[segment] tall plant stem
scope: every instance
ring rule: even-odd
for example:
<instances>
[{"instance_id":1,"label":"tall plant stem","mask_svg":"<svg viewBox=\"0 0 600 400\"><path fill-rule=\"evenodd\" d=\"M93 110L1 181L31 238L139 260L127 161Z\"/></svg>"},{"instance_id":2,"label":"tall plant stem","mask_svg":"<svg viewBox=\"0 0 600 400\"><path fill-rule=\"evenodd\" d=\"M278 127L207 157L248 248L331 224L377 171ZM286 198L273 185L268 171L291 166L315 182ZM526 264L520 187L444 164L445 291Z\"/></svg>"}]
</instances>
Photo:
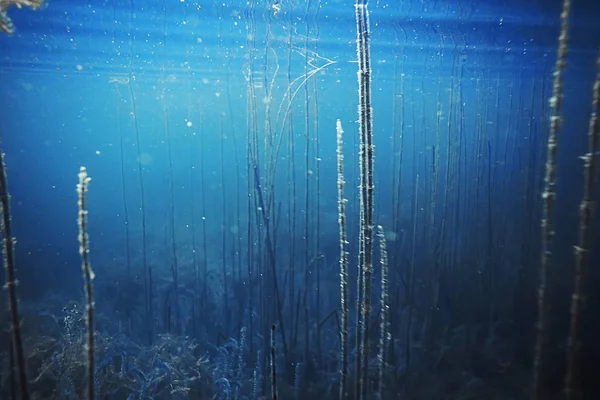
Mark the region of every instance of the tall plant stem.
<instances>
[{"instance_id":1,"label":"tall plant stem","mask_svg":"<svg viewBox=\"0 0 600 400\"><path fill-rule=\"evenodd\" d=\"M12 348L10 351L14 353L19 380L19 385L20 395L22 400L29 400L30 396L28 386L27 369L24 349L21 331L16 288L17 283L14 258L14 252L15 240L12 235L11 224L11 218L6 173L6 165L4 159L4 154L0 149L0 203L2 218L3 251L6 281L5 286L8 293L10 320L11 318Z\"/></svg>"},{"instance_id":2,"label":"tall plant stem","mask_svg":"<svg viewBox=\"0 0 600 400\"><path fill-rule=\"evenodd\" d=\"M597 75L593 86L592 107L588 131L588 152L582 158L584 162L584 174L583 197L580 204L579 235L578 244L574 246L575 262L575 277L574 288L571 300L571 309L570 332L567 345L567 373L565 383L566 400L581 400L580 364L581 350L581 339L582 327L581 314L587 295L587 282L589 271L589 253L592 249L591 237L595 205L594 188L597 176L600 141L600 50L597 61Z\"/></svg>"},{"instance_id":3,"label":"tall plant stem","mask_svg":"<svg viewBox=\"0 0 600 400\"><path fill-rule=\"evenodd\" d=\"M137 162L138 178L140 189L140 206L142 235L141 242L142 267L144 274L144 285L145 293L144 297L148 339L150 344L153 340L153 285L152 268L147 262L146 225L145 191L144 186L142 162L141 161L141 152L139 128L137 114L136 100L132 82L134 78L133 71L133 43L135 39L132 27L135 12L133 0L130 4L129 31L129 66L128 89L130 97L131 107L137 154Z\"/></svg>"},{"instance_id":4,"label":"tall plant stem","mask_svg":"<svg viewBox=\"0 0 600 400\"><path fill-rule=\"evenodd\" d=\"M563 98L563 81L562 74L565 68L568 42L568 24L571 4L571 0L563 0L560 18L561 24L552 88L552 96L550 100L550 131L547 144L547 159L545 168L544 189L542 195L543 204L542 229L542 246L540 272L540 279L538 291L538 318L533 369L533 400L540 400L548 397L544 389L544 370L546 361L545 354L548 332L548 318L550 314L548 296L548 286L552 269L554 232L554 210L556 194L558 135L562 122L561 109Z\"/></svg>"},{"instance_id":5,"label":"tall plant stem","mask_svg":"<svg viewBox=\"0 0 600 400\"><path fill-rule=\"evenodd\" d=\"M369 357L369 324L371 303L372 257L373 223L373 142L372 129L371 84L371 68L369 34L369 12L365 1L357 0L355 7L356 15L359 100L358 112L359 116L360 140L360 247L359 262L360 272L358 276L362 275L362 296L360 307L359 328L361 330L357 361L357 371L358 375L356 391L356 399L360 400L365 398L367 394L367 361Z\"/></svg>"},{"instance_id":6,"label":"tall plant stem","mask_svg":"<svg viewBox=\"0 0 600 400\"><path fill-rule=\"evenodd\" d=\"M347 245L345 205L346 201L344 197L344 177L343 166L344 162L343 151L343 131L341 121L338 119L336 123L337 143L337 177L338 199L338 213L340 253L340 296L341 318L340 341L340 377L339 400L345 400L348 396L347 389L348 359L348 351L347 347L348 341L348 321L349 317L348 296L348 256Z\"/></svg>"}]
</instances>

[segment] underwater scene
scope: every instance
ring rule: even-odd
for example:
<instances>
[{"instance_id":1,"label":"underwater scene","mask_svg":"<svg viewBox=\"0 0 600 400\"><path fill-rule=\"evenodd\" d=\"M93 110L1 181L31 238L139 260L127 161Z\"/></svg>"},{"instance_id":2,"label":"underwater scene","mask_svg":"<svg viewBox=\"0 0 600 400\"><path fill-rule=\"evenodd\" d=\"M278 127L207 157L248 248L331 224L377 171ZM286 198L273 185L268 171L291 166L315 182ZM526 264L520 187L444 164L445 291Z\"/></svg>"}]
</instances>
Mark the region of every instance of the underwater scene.
<instances>
[{"instance_id":1,"label":"underwater scene","mask_svg":"<svg viewBox=\"0 0 600 400\"><path fill-rule=\"evenodd\" d=\"M0 202L3 254L0 330L0 400L34 399L181 400L588 400L600 398L600 109L600 0L0 0Z\"/></svg>"}]
</instances>

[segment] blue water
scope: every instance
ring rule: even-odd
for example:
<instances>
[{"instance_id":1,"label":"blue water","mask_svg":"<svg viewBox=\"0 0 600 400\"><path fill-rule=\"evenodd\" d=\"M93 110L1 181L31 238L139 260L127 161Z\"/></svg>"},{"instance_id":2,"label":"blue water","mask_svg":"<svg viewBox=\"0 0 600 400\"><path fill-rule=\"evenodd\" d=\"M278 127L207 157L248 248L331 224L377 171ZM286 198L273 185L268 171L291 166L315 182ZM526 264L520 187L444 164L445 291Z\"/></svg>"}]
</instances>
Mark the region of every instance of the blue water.
<instances>
[{"instance_id":1,"label":"blue water","mask_svg":"<svg viewBox=\"0 0 600 400\"><path fill-rule=\"evenodd\" d=\"M87 195L91 264L94 274L97 399L272 399L272 361L277 368L279 399L337 399L340 376L340 267L335 120L344 125L344 171L349 260L349 382L355 390L360 185L356 27L353 2L340 0L156 1L50 1L38 10L8 8L15 34L0 36L0 145L5 156L11 205L20 308L30 391L42 400L86 398L84 294L78 236L76 184L81 165L92 177ZM381 330L380 239L373 242L374 264L367 399L530 399L542 233L540 228L552 81L559 31L560 1L370 0L374 147L374 223L384 228L388 254L388 321L383 365L378 360ZM580 157L588 151L588 128L600 35L600 2L590 0L573 2L558 154L558 179L550 292L551 315L544 371L545 399L562 392L569 316L584 173ZM599 241L596 234L590 242L589 300L584 310L580 385L585 399L595 399L600 390L594 377L600 357L597 322ZM2 314L0 397L12 398L8 318ZM382 391L377 368L383 367ZM269 339L275 323L274 348ZM598 232L598 216L590 224ZM591 193L599 195L597 180Z\"/></svg>"}]
</instances>

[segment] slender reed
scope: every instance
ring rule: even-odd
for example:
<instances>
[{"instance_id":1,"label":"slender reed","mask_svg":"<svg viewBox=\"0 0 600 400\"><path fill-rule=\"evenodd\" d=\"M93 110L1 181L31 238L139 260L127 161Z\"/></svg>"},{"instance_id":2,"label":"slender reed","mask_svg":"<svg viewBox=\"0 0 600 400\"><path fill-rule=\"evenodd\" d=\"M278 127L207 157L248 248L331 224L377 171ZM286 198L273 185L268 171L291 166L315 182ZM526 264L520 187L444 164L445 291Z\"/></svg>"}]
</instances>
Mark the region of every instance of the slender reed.
<instances>
[{"instance_id":1,"label":"slender reed","mask_svg":"<svg viewBox=\"0 0 600 400\"><path fill-rule=\"evenodd\" d=\"M197 337L200 318L202 312L199 306L200 302L200 272L199 270L196 231L196 173L197 169L195 166L197 159L197 151L195 143L196 133L193 131L187 133L189 141L189 193L191 238L192 250L192 263L194 275L194 289L192 311L192 337ZM187 94L187 124L190 129L192 127L191 122L194 117L194 109L192 99L193 94L192 89L193 73L192 69L188 67ZM188 17L188 7L186 7L184 13L184 18ZM186 52L186 63L189 60L190 52Z\"/></svg>"},{"instance_id":2,"label":"slender reed","mask_svg":"<svg viewBox=\"0 0 600 400\"><path fill-rule=\"evenodd\" d=\"M270 344L270 359L271 381L271 396L272 400L277 400L278 396L277 391L277 382L276 359L276 341L275 343L276 326L274 323L271 327Z\"/></svg>"},{"instance_id":3,"label":"slender reed","mask_svg":"<svg viewBox=\"0 0 600 400\"><path fill-rule=\"evenodd\" d=\"M119 105L121 96L119 90L117 89L118 96L117 107L117 128L119 131L119 145L120 161L121 189L123 203L123 207L125 230L125 240L126 260L128 280L131 280L131 266L130 243L129 218L126 187L124 156L124 136L121 129L120 116L120 110Z\"/></svg>"},{"instance_id":4,"label":"slender reed","mask_svg":"<svg viewBox=\"0 0 600 400\"><path fill-rule=\"evenodd\" d=\"M222 207L221 211L222 217L222 226L223 226L221 238L222 252L221 263L223 278L223 301L225 314L224 317L225 321L224 326L226 332L229 332L230 322L229 294L228 287L230 283L228 281L227 250L227 228L228 224L227 205L226 183L225 162L224 150L225 134L223 130L223 114L221 114L219 123L220 143L220 147L219 151L220 155L221 183L221 191ZM232 258L232 265L234 261Z\"/></svg>"},{"instance_id":5,"label":"slender reed","mask_svg":"<svg viewBox=\"0 0 600 400\"><path fill-rule=\"evenodd\" d=\"M359 352L357 359L357 373L356 400L363 399L367 393L367 362L369 355L369 324L371 300L372 258L373 222L373 148L372 125L371 92L371 69L369 37L369 15L366 0L357 0L355 7L356 15L358 70L359 100L360 154L360 247L359 256L360 266L359 281L362 280L362 300L359 295L360 306L359 327L362 331L360 335Z\"/></svg>"},{"instance_id":6,"label":"slender reed","mask_svg":"<svg viewBox=\"0 0 600 400\"><path fill-rule=\"evenodd\" d=\"M279 320L282 338L283 353L287 365L288 359L287 343L286 338L281 303L281 299L277 274L276 273L276 264L275 247L271 239L271 229L270 220L266 213L265 203L261 185L260 184L261 181L258 166L254 166L254 175L255 189L258 200L258 208L265 227L265 246L268 259L272 267L271 273L273 281L273 288L275 300L275 311Z\"/></svg>"},{"instance_id":7,"label":"slender reed","mask_svg":"<svg viewBox=\"0 0 600 400\"><path fill-rule=\"evenodd\" d=\"M540 281L538 291L538 313L537 334L534 352L533 375L533 400L545 399L543 370L546 360L544 352L546 346L548 318L549 314L548 287L549 275L552 270L552 250L554 235L554 206L556 196L558 135L562 121L561 110L563 94L563 81L562 74L565 68L568 42L568 23L570 12L571 0L563 0L560 18L561 24L556 62L554 72L552 91L552 96L549 102L551 114L550 121L550 131L547 144L547 159L545 169L544 190L542 194L543 206L543 214L541 223L542 231L542 247L540 271Z\"/></svg>"},{"instance_id":8,"label":"slender reed","mask_svg":"<svg viewBox=\"0 0 600 400\"><path fill-rule=\"evenodd\" d=\"M402 204L401 200L403 192L403 185L402 177L404 161L405 142L405 74L402 72L405 71L404 60L405 46L403 43L407 43L408 39L405 31L399 23L394 25L396 40L396 47L402 49L396 60L397 64L394 81L397 82L393 104L394 104L394 113L397 109L399 115L393 120L398 121L398 127L393 129L393 132L397 132L397 147L394 147L394 154L397 154L397 158L396 167L393 169L395 177L394 187L395 199L394 203L393 231L400 232L402 223L400 216L402 213ZM400 289L396 279L392 279L392 286L394 306L398 305ZM391 333L394 338L400 336L399 328L401 324L395 323L391 323L392 330ZM404 246L396 246L393 250L392 257L396 260L400 259L401 249ZM436 253L439 258L441 243L439 239ZM403 42L399 39L402 32L404 38ZM392 312L390 319L395 318Z\"/></svg>"},{"instance_id":9,"label":"slender reed","mask_svg":"<svg viewBox=\"0 0 600 400\"><path fill-rule=\"evenodd\" d=\"M230 130L230 135L232 140L235 165L235 196L234 194L236 212L235 213L234 221L241 222L241 191L240 182L242 177L239 158L236 132L236 128L234 123L235 119L233 117L235 114L232 103L230 76L231 76L231 65L233 58L230 53L233 46L229 46L226 51L227 65L227 72L225 80L227 89L226 91L227 107L229 116ZM242 235L232 232L232 243L231 248L232 258L237 262L238 280L242 281ZM231 23L230 32L230 37L234 38L233 31L235 26ZM227 5L221 2L220 10ZM232 44L236 43L236 39L232 39ZM231 264L235 266L235 261Z\"/></svg>"},{"instance_id":10,"label":"slender reed","mask_svg":"<svg viewBox=\"0 0 600 400\"><path fill-rule=\"evenodd\" d=\"M126 176L125 172L124 141L124 136L121 125L120 111L121 93L117 83L116 88L117 97L116 106L116 111L117 129L119 133L120 174L121 178L121 191L123 206L123 210L125 234L125 256L127 272L127 281L130 285L132 281L131 268L131 255L129 213L127 203ZM127 327L127 332L131 333L132 323L132 309L128 307L126 311ZM116 8L113 8L113 15L116 22ZM113 42L116 43L116 36L113 37Z\"/></svg>"},{"instance_id":11,"label":"slender reed","mask_svg":"<svg viewBox=\"0 0 600 400\"><path fill-rule=\"evenodd\" d=\"M15 372L14 348L12 341L10 342L9 349L9 388L10 386L9 392L12 399L17 399L17 392Z\"/></svg>"},{"instance_id":12,"label":"slender reed","mask_svg":"<svg viewBox=\"0 0 600 400\"><path fill-rule=\"evenodd\" d=\"M226 184L226 179L224 149L227 136L224 131L224 122L225 112L220 112L219 123L219 150L220 164L221 186L221 215L222 219L221 242L221 267L223 278L223 296L224 314L220 319L224 319L223 324L225 332L229 333L230 329L231 313L229 303L229 285L228 276L235 278L235 257L231 257L231 264L227 266L227 236L229 231L228 226L227 203L226 188L231 186ZM224 3L221 3L217 10L218 21L217 32L217 44L218 52L221 53L223 48L222 43L223 36L222 31L223 13ZM228 96L227 102L230 108L231 104L229 90L227 90ZM233 118L229 117L230 123L233 124ZM229 69L226 74L229 75ZM233 133L233 125L231 131Z\"/></svg>"},{"instance_id":13,"label":"slender reed","mask_svg":"<svg viewBox=\"0 0 600 400\"><path fill-rule=\"evenodd\" d=\"M571 311L570 332L567 349L567 373L565 383L566 400L577 400L581 398L580 371L580 359L581 313L587 294L586 287L589 269L589 253L592 247L591 238L591 231L595 205L594 188L597 176L598 152L600 144L600 51L597 60L597 75L593 87L592 112L590 118L588 130L588 153L583 156L584 166L584 174L583 197L580 204L579 238L578 243L574 248L575 258L575 283L571 301Z\"/></svg>"},{"instance_id":14,"label":"slender reed","mask_svg":"<svg viewBox=\"0 0 600 400\"><path fill-rule=\"evenodd\" d=\"M14 356L16 359L16 365L19 378L19 387L22 400L28 400L30 397L29 393L25 354L24 350L19 318L18 301L16 290L17 281L16 277L14 255L14 250L15 240L12 235L11 228L11 218L9 202L10 197L7 188L6 167L4 159L4 153L0 150L0 205L2 216L2 221L3 249L6 280L5 286L8 292L9 312L11 320L12 346L11 352L14 351Z\"/></svg>"},{"instance_id":15,"label":"slender reed","mask_svg":"<svg viewBox=\"0 0 600 400\"><path fill-rule=\"evenodd\" d=\"M313 86L314 126L314 138L315 152L314 159L317 161L314 163L315 189L316 193L315 200L315 209L314 213L315 217L315 238L314 242L315 246L314 252L319 255L321 227L320 214L321 216L320 205L321 194L320 183L320 151L319 128L319 109L318 82L315 75ZM321 318L321 267L317 265L316 270L316 303L315 307L316 311L315 320L320 322ZM318 54L319 35L320 31L318 22L319 12L321 8L321 0L317 0L314 16L314 53ZM320 365L323 361L322 357L323 353L321 341L322 331L319 323L316 330L316 339L317 361Z\"/></svg>"},{"instance_id":16,"label":"slender reed","mask_svg":"<svg viewBox=\"0 0 600 400\"><path fill-rule=\"evenodd\" d=\"M246 156L248 161L246 171L247 177L247 193L254 193L255 185L253 177L254 171L253 163L256 159L258 151L257 139L258 131L257 121L258 117L257 112L256 84L257 84L254 62L256 58L256 6L255 1L247 1L244 13L246 17L246 31L247 35L246 46L247 87L246 120L247 131ZM260 308L260 299L264 298L261 284L262 280L258 279L260 275L255 261L261 248L254 249L255 233L252 228L255 223L260 234L260 226L257 222L256 208L256 196L248 195L247 200L247 212L246 258L249 287L253 284L257 285L257 290L248 290L248 303L249 309ZM249 317L249 337L253 337L255 329L254 324L254 318ZM259 333L263 325L263 314L261 313L257 322ZM253 354L253 340L249 340L250 350ZM262 368L267 361L260 360Z\"/></svg>"},{"instance_id":17,"label":"slender reed","mask_svg":"<svg viewBox=\"0 0 600 400\"><path fill-rule=\"evenodd\" d=\"M411 385L412 369L412 350L411 335L413 320L413 315L415 308L415 281L416 243L418 220L420 175L416 174L414 182L413 207L412 215L413 217L412 238L411 259L408 274L406 281L407 285L407 299L409 307L405 333L406 377L405 391L409 390Z\"/></svg>"},{"instance_id":18,"label":"slender reed","mask_svg":"<svg viewBox=\"0 0 600 400\"><path fill-rule=\"evenodd\" d=\"M348 305L348 255L347 246L346 223L344 189L345 179L344 181L343 164L344 160L343 155L343 128L339 118L336 122L337 144L337 176L338 198L338 217L340 241L340 268L341 318L340 341L340 380L339 399L343 400L347 398L347 392L348 352L347 348L348 338L348 316L349 312Z\"/></svg>"},{"instance_id":19,"label":"slender reed","mask_svg":"<svg viewBox=\"0 0 600 400\"><path fill-rule=\"evenodd\" d=\"M171 264L171 270L173 282L173 290L175 314L175 321L176 333L180 334L181 320L179 302L179 265L176 242L175 205L173 164L172 145L172 136L170 130L170 116L167 98L166 75L167 49L167 25L167 1L163 0L162 4L163 14L163 44L162 42L163 56L161 70L162 89L161 94L163 108L165 136L166 136L169 186L169 223L171 230L171 237L170 243L172 259Z\"/></svg>"},{"instance_id":20,"label":"slender reed","mask_svg":"<svg viewBox=\"0 0 600 400\"><path fill-rule=\"evenodd\" d=\"M389 322L387 316L389 311L388 292L388 258L385 234L382 226L378 224L378 230L377 234L380 248L381 285L380 314L380 336L379 345L378 366L379 370L378 389L378 398L383 400L384 380L386 349L389 339Z\"/></svg>"},{"instance_id":21,"label":"slender reed","mask_svg":"<svg viewBox=\"0 0 600 400\"><path fill-rule=\"evenodd\" d=\"M291 109L287 118L288 136L288 196L290 200L288 206L289 224L288 222L289 251L288 268L290 272L289 277L289 304L293 306L290 308L290 321L298 321L293 305L295 304L296 292L295 280L296 276L296 237L295 237L297 222L296 188L297 186L296 180L294 126L294 115ZM293 46L294 21L293 14L289 12L288 17L288 47L287 72L288 94L291 89L292 85L291 73ZM297 345L297 328L292 322L291 343L291 355L295 354Z\"/></svg>"},{"instance_id":22,"label":"slender reed","mask_svg":"<svg viewBox=\"0 0 600 400\"><path fill-rule=\"evenodd\" d=\"M196 175L194 165L196 161L196 152L194 140L196 135L192 134L188 134L189 142L190 158L189 162L190 166L189 170L190 202L190 215L192 254L192 262L194 273L194 298L193 307L194 311L200 304L200 275L197 252L196 225L196 210L195 206L196 202L196 183L195 185ZM193 319L192 323L193 329L193 336L195 337L197 333L197 319L199 318L201 310L192 313ZM189 107L190 115L192 109L191 102L189 102L190 106Z\"/></svg>"},{"instance_id":23,"label":"slender reed","mask_svg":"<svg viewBox=\"0 0 600 400\"><path fill-rule=\"evenodd\" d=\"M119 133L119 143L120 165L121 184L125 230L125 247L127 271L128 282L131 282L131 266L130 243L129 218L127 203L126 181L125 177L124 150L124 137L121 125L121 117L120 105L122 96L119 87L121 83L117 83L115 86L117 96L116 107L116 115L117 129ZM114 26L112 39L115 52L115 54L119 54L119 49L117 45L116 25L118 24L117 13L116 0L112 0L113 12L113 16ZM127 315L129 330L131 327L131 316Z\"/></svg>"},{"instance_id":24,"label":"slender reed","mask_svg":"<svg viewBox=\"0 0 600 400\"><path fill-rule=\"evenodd\" d=\"M135 143L137 154L137 162L138 178L140 189L140 201L141 223L142 232L141 239L141 244L142 266L144 274L144 285L145 289L144 298L148 336L149 343L153 342L153 274L152 267L147 262L146 216L145 199L145 187L143 177L143 170L142 165L139 126L137 116L136 98L134 92L132 82L134 78L133 71L133 62L134 58L133 51L133 45L135 38L135 31L133 28L133 21L135 14L134 2L131 0L130 4L129 27L129 76L127 82L131 105L131 112L135 137Z\"/></svg>"},{"instance_id":25,"label":"slender reed","mask_svg":"<svg viewBox=\"0 0 600 400\"><path fill-rule=\"evenodd\" d=\"M78 200L78 224L79 230L78 239L80 244L79 251L82 261L82 268L84 279L84 287L86 298L86 317L87 339L85 348L87 356L87 399L93 400L95 396L94 387L94 374L95 370L94 355L94 307L92 281L95 277L89 261L89 238L87 232L87 210L86 195L91 178L88 176L86 168L82 166L78 175L79 181L77 186Z\"/></svg>"},{"instance_id":26,"label":"slender reed","mask_svg":"<svg viewBox=\"0 0 600 400\"><path fill-rule=\"evenodd\" d=\"M202 294L200 304L201 310L206 310L208 303L208 281L207 232L207 214L206 199L205 195L206 191L205 176L205 148L204 137L205 135L203 127L204 118L201 114L200 121L200 129L199 133L200 139L199 160L200 189L199 187L200 196L202 223L202 286Z\"/></svg>"},{"instance_id":27,"label":"slender reed","mask_svg":"<svg viewBox=\"0 0 600 400\"><path fill-rule=\"evenodd\" d=\"M308 288L314 286L310 279L315 275L311 269L310 255L312 239L311 222L312 211L310 198L311 192L312 172L310 145L312 141L310 125L310 105L311 99L309 93L309 85L308 82L304 85L304 128L305 132L304 173L304 181L305 185L304 200L304 257L305 277L304 286ZM305 56L304 69L304 73L307 77L309 69L308 59L308 43L310 31L309 17L312 0L307 0L304 16L305 35L304 36L304 52ZM310 320L306 317L305 326L305 337L309 339ZM305 345L305 361L309 362L308 358L310 343L307 339ZM305 309L309 307L306 297L303 299ZM303 292L310 297L310 292ZM311 302L309 297L308 302Z\"/></svg>"}]
</instances>

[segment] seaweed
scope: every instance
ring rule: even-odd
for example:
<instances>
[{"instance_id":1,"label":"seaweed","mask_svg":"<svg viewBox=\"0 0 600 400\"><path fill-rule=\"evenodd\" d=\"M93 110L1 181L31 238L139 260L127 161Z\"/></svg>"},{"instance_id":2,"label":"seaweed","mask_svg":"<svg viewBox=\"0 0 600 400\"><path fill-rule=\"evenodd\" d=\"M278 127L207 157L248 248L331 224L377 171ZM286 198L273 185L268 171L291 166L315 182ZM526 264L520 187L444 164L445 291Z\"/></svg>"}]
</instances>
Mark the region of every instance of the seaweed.
<instances>
[{"instance_id":1,"label":"seaweed","mask_svg":"<svg viewBox=\"0 0 600 400\"><path fill-rule=\"evenodd\" d=\"M44 4L44 0L0 0L0 31L1 31L7 34L13 34L15 30L15 27L12 21L8 15L7 11L10 6L14 5L18 8L27 7L31 8L32 10L36 10L40 8Z\"/></svg>"}]
</instances>

